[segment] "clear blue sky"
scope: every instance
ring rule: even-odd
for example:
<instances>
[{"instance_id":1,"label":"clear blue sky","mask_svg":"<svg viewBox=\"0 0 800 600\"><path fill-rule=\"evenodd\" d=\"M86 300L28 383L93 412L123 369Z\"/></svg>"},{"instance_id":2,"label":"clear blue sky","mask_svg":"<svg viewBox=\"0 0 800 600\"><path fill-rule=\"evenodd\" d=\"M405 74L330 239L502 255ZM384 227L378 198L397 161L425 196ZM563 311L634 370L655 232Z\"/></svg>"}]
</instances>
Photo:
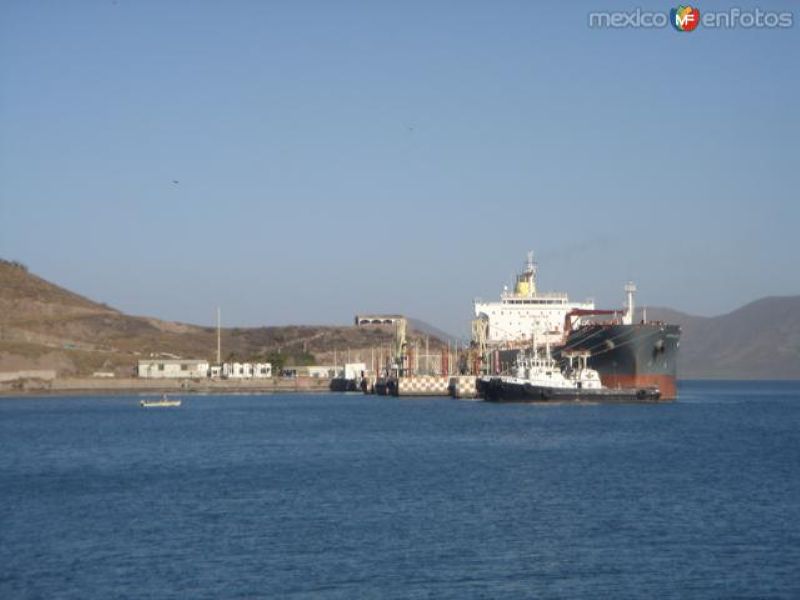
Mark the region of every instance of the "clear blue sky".
<instances>
[{"instance_id":1,"label":"clear blue sky","mask_svg":"<svg viewBox=\"0 0 800 600\"><path fill-rule=\"evenodd\" d=\"M795 11L795 26L788 30L601 30L588 28L589 10L670 9L669 3L477 2L61 1L11 0L0 4L0 256L22 261L40 276L131 313L208 324L221 304L227 324L349 323L356 311L392 311L422 318L451 331L467 331L473 296L494 297L532 248L540 262L540 287L595 299L602 306L620 306L627 279L639 284L641 304L670 306L695 314L720 314L761 296L800 294L798 178L800 171L800 43L796 3L736 3L740 7ZM700 11L729 5L703 2Z\"/></svg>"}]
</instances>

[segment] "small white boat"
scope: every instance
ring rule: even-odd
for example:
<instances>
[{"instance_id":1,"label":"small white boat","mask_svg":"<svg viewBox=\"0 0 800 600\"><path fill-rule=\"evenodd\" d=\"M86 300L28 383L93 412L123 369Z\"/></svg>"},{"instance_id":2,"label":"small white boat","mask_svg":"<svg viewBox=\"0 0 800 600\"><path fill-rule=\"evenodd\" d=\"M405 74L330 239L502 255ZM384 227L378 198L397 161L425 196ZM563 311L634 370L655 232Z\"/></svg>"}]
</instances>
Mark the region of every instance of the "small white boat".
<instances>
[{"instance_id":1,"label":"small white boat","mask_svg":"<svg viewBox=\"0 0 800 600\"><path fill-rule=\"evenodd\" d=\"M182 402L181 399L169 399L165 393L160 399L144 399L140 401L140 406L144 408L169 407L180 407Z\"/></svg>"}]
</instances>

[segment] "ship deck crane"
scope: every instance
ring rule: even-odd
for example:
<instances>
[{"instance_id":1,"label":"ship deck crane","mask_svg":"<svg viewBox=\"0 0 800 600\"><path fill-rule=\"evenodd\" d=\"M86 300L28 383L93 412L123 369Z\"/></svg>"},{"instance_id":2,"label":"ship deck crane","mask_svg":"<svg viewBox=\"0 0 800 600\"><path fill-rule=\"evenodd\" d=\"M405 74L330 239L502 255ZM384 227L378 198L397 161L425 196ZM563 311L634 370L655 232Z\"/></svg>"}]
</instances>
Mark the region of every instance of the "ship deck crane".
<instances>
[{"instance_id":1,"label":"ship deck crane","mask_svg":"<svg viewBox=\"0 0 800 600\"><path fill-rule=\"evenodd\" d=\"M572 317L595 316L607 316L618 315L624 312L619 310L597 309L572 309L565 315L564 326L564 330L563 328L565 338L572 330Z\"/></svg>"}]
</instances>

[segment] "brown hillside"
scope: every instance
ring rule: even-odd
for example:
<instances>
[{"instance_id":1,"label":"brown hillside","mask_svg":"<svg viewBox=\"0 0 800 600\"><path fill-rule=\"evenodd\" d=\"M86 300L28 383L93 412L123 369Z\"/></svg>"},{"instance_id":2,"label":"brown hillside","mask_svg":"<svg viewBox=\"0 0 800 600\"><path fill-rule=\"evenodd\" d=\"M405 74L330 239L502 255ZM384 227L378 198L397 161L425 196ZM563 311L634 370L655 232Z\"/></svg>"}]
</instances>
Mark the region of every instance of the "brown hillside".
<instances>
[{"instance_id":1,"label":"brown hillside","mask_svg":"<svg viewBox=\"0 0 800 600\"><path fill-rule=\"evenodd\" d=\"M29 319L38 320L43 317L56 318L103 314L119 314L115 310L57 286L29 272L25 266L19 263L0 259L0 323L23 322Z\"/></svg>"},{"instance_id":2,"label":"brown hillside","mask_svg":"<svg viewBox=\"0 0 800 600\"><path fill-rule=\"evenodd\" d=\"M216 355L216 329L127 315L68 291L31 274L17 264L2 260L0 269L0 371L28 369L56 369L61 375L88 374L98 370L112 370L121 375L130 375L138 359L154 355L214 359ZM226 328L222 330L223 359L253 360L264 359L279 353L288 364L315 361L320 364L333 364L335 354L339 365L346 359L368 362L373 350L387 352L393 342L394 330L389 327L284 326L252 328ZM439 340L431 336L430 347L434 352L442 346ZM412 332L408 336L421 342L424 334Z\"/></svg>"}]
</instances>

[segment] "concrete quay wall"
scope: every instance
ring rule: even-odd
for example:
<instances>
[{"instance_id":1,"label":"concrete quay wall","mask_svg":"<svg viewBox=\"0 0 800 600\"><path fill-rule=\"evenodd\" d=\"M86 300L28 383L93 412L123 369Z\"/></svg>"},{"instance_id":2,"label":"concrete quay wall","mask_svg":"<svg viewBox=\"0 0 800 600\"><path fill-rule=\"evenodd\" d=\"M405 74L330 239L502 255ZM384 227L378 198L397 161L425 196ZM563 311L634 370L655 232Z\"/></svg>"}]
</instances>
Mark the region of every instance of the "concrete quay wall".
<instances>
[{"instance_id":1,"label":"concrete quay wall","mask_svg":"<svg viewBox=\"0 0 800 600\"><path fill-rule=\"evenodd\" d=\"M473 399L479 398L478 397L476 382L477 378L473 375L461 375L451 377L449 381L449 390L451 395L456 398Z\"/></svg>"}]
</instances>

